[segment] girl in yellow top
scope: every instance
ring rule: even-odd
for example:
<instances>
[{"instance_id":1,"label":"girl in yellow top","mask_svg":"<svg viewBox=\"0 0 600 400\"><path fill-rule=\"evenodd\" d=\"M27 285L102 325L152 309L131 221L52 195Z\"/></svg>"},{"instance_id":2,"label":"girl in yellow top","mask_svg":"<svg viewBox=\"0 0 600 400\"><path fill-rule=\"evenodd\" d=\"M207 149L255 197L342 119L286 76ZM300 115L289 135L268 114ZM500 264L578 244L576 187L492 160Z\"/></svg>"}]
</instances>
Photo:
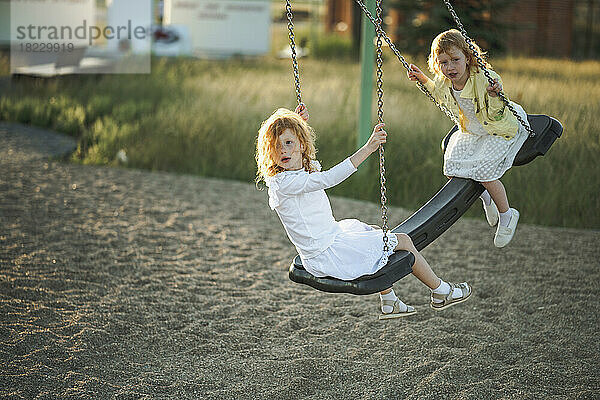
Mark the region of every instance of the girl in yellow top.
<instances>
[{"instance_id":1,"label":"girl in yellow top","mask_svg":"<svg viewBox=\"0 0 600 400\"><path fill-rule=\"evenodd\" d=\"M487 78L479 67L464 38L458 30L453 29L441 33L433 40L428 61L429 70L434 74L434 80L429 79L419 68L411 64L408 75L411 80L421 82L433 95L438 101L449 109L459 122L459 131L452 135L444 155L444 174L449 177L469 178L481 183L486 189L481 196L487 220L491 226L497 225L494 243L498 247L504 247L512 240L520 214L515 208L510 208L505 189L499 178L511 167L517 153L529 135L497 94L503 89L500 76L492 70L488 69L495 83L491 86ZM527 116L521 105L511 102L523 120L527 120ZM482 55L480 48L473 43L478 53Z\"/></svg>"}]
</instances>

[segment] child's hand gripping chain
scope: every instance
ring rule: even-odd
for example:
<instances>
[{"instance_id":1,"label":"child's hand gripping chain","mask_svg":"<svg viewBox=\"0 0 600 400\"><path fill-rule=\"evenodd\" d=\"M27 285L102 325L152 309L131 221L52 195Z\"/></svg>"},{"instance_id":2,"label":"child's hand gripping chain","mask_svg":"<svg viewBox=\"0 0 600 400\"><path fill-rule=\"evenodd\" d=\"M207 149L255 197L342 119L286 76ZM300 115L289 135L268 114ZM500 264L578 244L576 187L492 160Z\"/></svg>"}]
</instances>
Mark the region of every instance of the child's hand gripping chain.
<instances>
[{"instance_id":1,"label":"child's hand gripping chain","mask_svg":"<svg viewBox=\"0 0 600 400\"><path fill-rule=\"evenodd\" d=\"M309 118L309 115L308 110L304 103L300 103L296 108L294 112L295 112L300 115L305 122L308 122Z\"/></svg>"},{"instance_id":2,"label":"child's hand gripping chain","mask_svg":"<svg viewBox=\"0 0 600 400\"><path fill-rule=\"evenodd\" d=\"M498 79L494 79L494 85L490 85L486 88L489 96L493 97L497 97L499 92L502 91L502 86Z\"/></svg>"}]
</instances>

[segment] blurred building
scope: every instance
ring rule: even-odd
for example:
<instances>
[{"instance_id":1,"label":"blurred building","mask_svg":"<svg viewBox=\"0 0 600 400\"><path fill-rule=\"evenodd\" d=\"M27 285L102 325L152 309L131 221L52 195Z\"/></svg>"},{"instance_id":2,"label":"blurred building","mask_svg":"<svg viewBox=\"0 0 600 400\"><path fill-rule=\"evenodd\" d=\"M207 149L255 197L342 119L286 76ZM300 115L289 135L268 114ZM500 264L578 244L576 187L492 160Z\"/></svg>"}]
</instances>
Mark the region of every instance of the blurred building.
<instances>
[{"instance_id":1,"label":"blurred building","mask_svg":"<svg viewBox=\"0 0 600 400\"><path fill-rule=\"evenodd\" d=\"M576 0L518 0L498 15L488 15L489 19L497 18L509 27L504 43L509 53L517 55L536 56L570 57L573 53L574 20ZM356 11L355 1L351 0L327 0L326 30L330 32L337 32L344 35L356 35L357 18L361 16ZM404 23L403 9L389 8L385 21L392 40L396 41L395 32L398 25ZM465 27L469 32L469 26Z\"/></svg>"},{"instance_id":2,"label":"blurred building","mask_svg":"<svg viewBox=\"0 0 600 400\"><path fill-rule=\"evenodd\" d=\"M327 3L326 21L325 25L328 32L338 32L344 34L351 34L350 30L352 25L355 21L354 8L354 1L330 0Z\"/></svg>"},{"instance_id":3,"label":"blurred building","mask_svg":"<svg viewBox=\"0 0 600 400\"><path fill-rule=\"evenodd\" d=\"M571 57L573 50L573 25L575 0L520 0L514 4L503 18L516 27L507 31L506 45L508 50L514 54L534 56Z\"/></svg>"},{"instance_id":4,"label":"blurred building","mask_svg":"<svg viewBox=\"0 0 600 400\"><path fill-rule=\"evenodd\" d=\"M189 34L191 53L197 57L220 58L243 55L259 55L268 53L270 44L271 9L269 0L222 0L218 1L210 0L188 0L184 1L166 0L164 4L164 12L163 25L167 27L180 27L185 29Z\"/></svg>"}]
</instances>

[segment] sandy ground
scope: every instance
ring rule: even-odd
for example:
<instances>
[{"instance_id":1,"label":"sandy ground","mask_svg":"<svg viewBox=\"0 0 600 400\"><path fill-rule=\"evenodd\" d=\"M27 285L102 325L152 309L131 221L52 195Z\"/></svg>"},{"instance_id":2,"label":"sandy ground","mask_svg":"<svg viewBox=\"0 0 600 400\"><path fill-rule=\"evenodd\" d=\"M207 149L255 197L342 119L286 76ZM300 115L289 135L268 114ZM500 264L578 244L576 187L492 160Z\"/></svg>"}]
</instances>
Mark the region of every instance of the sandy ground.
<instances>
[{"instance_id":1,"label":"sandy ground","mask_svg":"<svg viewBox=\"0 0 600 400\"><path fill-rule=\"evenodd\" d=\"M289 281L286 270L295 253L274 213L269 210L265 193L250 184L173 174L70 164L49 157L71 149L73 142L54 133L2 122L0 132L0 399L533 399L600 399L599 315L600 232L520 225L510 247L500 250L492 247L493 230L481 219L463 219L422 252L442 278L452 281L468 280L475 289L470 301L442 312L430 310L428 289L410 276L395 284L396 293L418 309L418 315L400 320L378 321L378 297L326 294ZM378 205L333 197L332 203L337 218L357 217L369 223L379 223ZM409 214L405 210L391 208L391 223L398 223Z\"/></svg>"}]
</instances>

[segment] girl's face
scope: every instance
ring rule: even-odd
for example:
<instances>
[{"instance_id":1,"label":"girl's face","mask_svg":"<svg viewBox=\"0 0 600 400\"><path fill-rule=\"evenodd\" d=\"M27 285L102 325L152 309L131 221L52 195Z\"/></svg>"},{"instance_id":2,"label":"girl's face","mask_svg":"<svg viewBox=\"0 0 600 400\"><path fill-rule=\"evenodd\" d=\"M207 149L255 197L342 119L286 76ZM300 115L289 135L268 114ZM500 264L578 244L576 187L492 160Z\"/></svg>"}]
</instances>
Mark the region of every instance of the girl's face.
<instances>
[{"instance_id":1,"label":"girl's face","mask_svg":"<svg viewBox=\"0 0 600 400\"><path fill-rule=\"evenodd\" d=\"M467 69L467 62L465 54L455 46L453 46L446 52L440 53L437 57L439 66L442 72L453 84L456 89L462 89L464 86L469 76Z\"/></svg>"},{"instance_id":2,"label":"girl's face","mask_svg":"<svg viewBox=\"0 0 600 400\"><path fill-rule=\"evenodd\" d=\"M279 136L276 149L277 165L286 170L298 170L302 168L302 155L303 147L296 135L292 130L288 128Z\"/></svg>"}]
</instances>

